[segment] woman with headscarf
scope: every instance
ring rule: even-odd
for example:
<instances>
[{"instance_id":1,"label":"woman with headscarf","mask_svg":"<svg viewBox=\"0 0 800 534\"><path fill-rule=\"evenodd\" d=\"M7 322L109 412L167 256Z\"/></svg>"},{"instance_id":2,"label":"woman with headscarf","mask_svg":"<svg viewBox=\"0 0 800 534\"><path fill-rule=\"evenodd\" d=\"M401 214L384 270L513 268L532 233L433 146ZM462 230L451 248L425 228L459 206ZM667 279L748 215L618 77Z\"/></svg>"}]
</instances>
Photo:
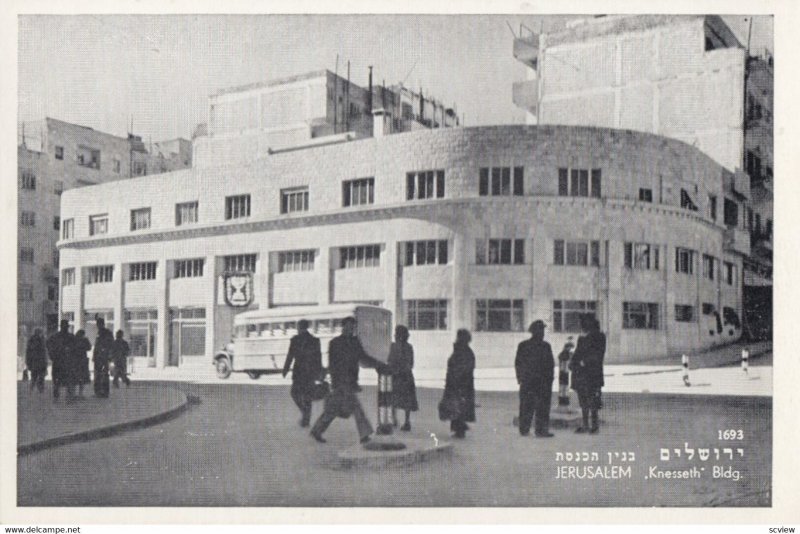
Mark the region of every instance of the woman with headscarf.
<instances>
[{"instance_id":1,"label":"woman with headscarf","mask_svg":"<svg viewBox=\"0 0 800 534\"><path fill-rule=\"evenodd\" d=\"M583 315L581 319L581 328L585 334L579 337L569 366L572 371L572 387L577 393L582 412L582 426L577 429L577 433L588 433L595 434L599 432L599 422L598 411L601 407L601 389L604 385L603 370L603 363L606 347L606 335L600 331L599 323L593 315Z\"/></svg>"},{"instance_id":2,"label":"woman with headscarf","mask_svg":"<svg viewBox=\"0 0 800 534\"><path fill-rule=\"evenodd\" d=\"M448 360L445 388L443 398L439 405L439 414L440 420L451 420L451 430L456 438L465 438L465 432L469 429L467 422L475 422L475 401L474 378L475 356L469 345L471 338L470 332L464 328L457 331L457 336L452 354Z\"/></svg>"},{"instance_id":3,"label":"woman with headscarf","mask_svg":"<svg viewBox=\"0 0 800 534\"><path fill-rule=\"evenodd\" d=\"M388 360L392 375L392 400L393 412L397 409L405 410L405 422L401 428L402 431L411 431L410 412L419 410L413 373L414 359L413 346L407 342L410 335L407 327L399 324L395 329L395 342L391 344ZM394 419L396 425L396 415Z\"/></svg>"}]
</instances>

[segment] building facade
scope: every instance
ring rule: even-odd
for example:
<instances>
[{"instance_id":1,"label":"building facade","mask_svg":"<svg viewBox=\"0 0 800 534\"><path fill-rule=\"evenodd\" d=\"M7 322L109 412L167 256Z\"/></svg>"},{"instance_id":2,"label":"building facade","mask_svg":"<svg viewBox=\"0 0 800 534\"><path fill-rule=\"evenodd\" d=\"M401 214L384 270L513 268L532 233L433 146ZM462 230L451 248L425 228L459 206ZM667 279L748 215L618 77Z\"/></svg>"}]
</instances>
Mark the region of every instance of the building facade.
<instances>
[{"instance_id":1,"label":"building facade","mask_svg":"<svg viewBox=\"0 0 800 534\"><path fill-rule=\"evenodd\" d=\"M132 140L141 139L131 136L125 138L97 131L90 128L50 118L42 120L21 124L18 133L18 277L18 353L24 353L26 341L35 328L41 328L46 332L56 330L58 318L59 257L56 244L60 237L69 237L74 231L73 226L62 224L60 216L60 197L66 190L130 178L138 168L140 175L148 174L145 166L136 166L137 152ZM183 168L191 165L191 144L188 148L188 165L172 156L157 159L169 162L168 168ZM186 156L187 148L184 143L182 156ZM146 150L147 158L152 158Z\"/></svg>"},{"instance_id":2,"label":"building facade","mask_svg":"<svg viewBox=\"0 0 800 534\"><path fill-rule=\"evenodd\" d=\"M760 310L750 316L751 335L758 335L771 327L771 317L763 314L771 301L773 133L772 121L773 63L771 54L746 50L720 16L641 15L600 17L573 21L563 30L542 35L523 29L514 43L514 56L528 67L528 80L513 84L513 101L528 112L528 123L596 126L648 132L684 141L696 147L732 173L732 186L726 192L725 220L733 227L743 222L753 246L745 262L744 281L748 288L748 310Z\"/></svg>"},{"instance_id":3,"label":"building facade","mask_svg":"<svg viewBox=\"0 0 800 534\"><path fill-rule=\"evenodd\" d=\"M729 227L724 219L723 200L735 182L732 173L698 149L679 141L645 133L599 128L561 126L504 126L498 127L429 129L280 150L234 165L200 166L159 176L72 190L63 194L61 218L75 230L61 241L61 315L92 334L96 315L125 330L140 364L158 367L211 364L214 352L230 339L234 315L244 310L226 304L224 274L252 273L252 308L352 302L379 303L410 328L419 367L444 367L458 327L471 329L480 366L508 366L530 320L543 319L549 324L548 338L556 348L577 332L580 313L595 313L608 335L608 363L643 361L677 352L699 350L733 339L742 309L742 259L750 253L743 225ZM102 232L94 225L98 215L107 220Z\"/></svg>"}]
</instances>

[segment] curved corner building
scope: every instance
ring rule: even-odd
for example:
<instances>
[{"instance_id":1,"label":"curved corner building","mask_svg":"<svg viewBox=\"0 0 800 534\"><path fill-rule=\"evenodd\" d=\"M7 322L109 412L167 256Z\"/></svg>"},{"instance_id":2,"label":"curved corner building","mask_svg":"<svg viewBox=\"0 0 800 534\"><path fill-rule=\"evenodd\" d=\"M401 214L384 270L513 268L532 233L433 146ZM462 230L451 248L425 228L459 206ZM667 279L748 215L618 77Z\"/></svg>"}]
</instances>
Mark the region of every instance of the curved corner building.
<instances>
[{"instance_id":1,"label":"curved corner building","mask_svg":"<svg viewBox=\"0 0 800 534\"><path fill-rule=\"evenodd\" d=\"M548 325L547 337L556 351L577 332L579 313L595 313L608 337L607 363L628 363L701 350L739 336L742 258L750 249L735 177L691 145L651 134L600 128L556 126L502 126L426 130L275 151L242 164L228 165L223 161L189 170L66 191L62 199L61 315L92 336L95 315L104 316L113 329L123 328L143 366L211 365L213 352L230 339L234 315L244 310L226 304L224 272L252 272L252 308L364 301L384 306L410 328L418 367L444 367L458 327L472 330L479 366L512 366L515 348L531 320L544 319Z\"/></svg>"}]
</instances>

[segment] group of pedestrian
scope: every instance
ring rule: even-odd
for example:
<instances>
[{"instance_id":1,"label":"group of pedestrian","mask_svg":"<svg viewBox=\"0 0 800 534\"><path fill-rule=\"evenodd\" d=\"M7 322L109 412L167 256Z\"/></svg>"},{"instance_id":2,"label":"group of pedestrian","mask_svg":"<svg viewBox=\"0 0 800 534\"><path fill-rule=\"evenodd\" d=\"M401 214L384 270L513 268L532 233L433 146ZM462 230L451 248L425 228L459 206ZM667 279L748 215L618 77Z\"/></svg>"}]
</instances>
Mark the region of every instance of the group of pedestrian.
<instances>
[{"instance_id":1,"label":"group of pedestrian","mask_svg":"<svg viewBox=\"0 0 800 534\"><path fill-rule=\"evenodd\" d=\"M549 430L549 419L555 362L550 345L544 339L546 324L538 319L530 325L531 338L519 344L515 361L516 376L520 386L519 399L519 431L522 436L528 436L533 418L536 437L554 437ZM599 421L598 410L602 407L601 390L604 384L603 367L606 345L606 335L601 332L599 323L593 315L586 314L579 317L582 333L573 352L571 338L559 356L559 361L567 363L567 367L571 372L571 388L576 391L582 414L582 424L576 429L577 433L599 433ZM567 373L560 372L559 382L567 382Z\"/></svg>"},{"instance_id":2,"label":"group of pedestrian","mask_svg":"<svg viewBox=\"0 0 800 534\"><path fill-rule=\"evenodd\" d=\"M40 392L44 392L44 380L47 374L48 357L52 365L51 372L54 400L61 398L61 389L64 389L68 401L83 399L84 386L91 382L88 353L93 348L83 329L72 335L68 320L61 320L59 331L45 341L42 330L37 328L27 344L26 351L26 366L31 375L31 391L35 388ZM118 330L116 340L105 326L103 318L97 318L96 322L98 331L93 353L94 373L94 395L103 399L109 396L110 362L114 362L114 371L113 384L118 388L120 380L129 386L130 380L127 375L127 359L131 351L122 331Z\"/></svg>"},{"instance_id":3,"label":"group of pedestrian","mask_svg":"<svg viewBox=\"0 0 800 534\"><path fill-rule=\"evenodd\" d=\"M380 373L392 375L392 408L394 425L398 425L397 410L403 410L406 416L401 431L411 431L411 413L419 409L413 372L414 355L407 326L398 325L395 330L395 341L391 345L387 365L367 354L356 334L356 319L349 317L342 321L342 334L330 341L329 350L330 391L319 395L319 389L325 378L319 339L308 332L309 322L305 320L298 321L298 334L292 338L283 371L284 377L292 370L291 396L301 412L300 427L309 427L313 400L325 399L324 410L311 429L311 436L319 442L326 443L323 435L334 419L354 416L361 443L369 442L373 429L357 396L359 366L372 367ZM545 340L546 323L537 319L528 327L531 337L518 345L515 361L516 378L519 384L519 431L522 436L528 436L533 422L535 436L545 438L554 437L548 429L555 363L551 346ZM576 391L582 412L582 424L575 432L596 434L599 430L598 410L602 407L601 393L606 339L594 315L583 315L580 320L582 333L573 352L571 338L558 358L566 363L571 373L571 388ZM476 421L474 375L476 357L470 346L471 332L461 328L457 333L452 353L447 362L444 394L438 406L439 419L450 422L450 429L455 438L464 438L471 422ZM565 380L564 372L559 381Z\"/></svg>"}]
</instances>

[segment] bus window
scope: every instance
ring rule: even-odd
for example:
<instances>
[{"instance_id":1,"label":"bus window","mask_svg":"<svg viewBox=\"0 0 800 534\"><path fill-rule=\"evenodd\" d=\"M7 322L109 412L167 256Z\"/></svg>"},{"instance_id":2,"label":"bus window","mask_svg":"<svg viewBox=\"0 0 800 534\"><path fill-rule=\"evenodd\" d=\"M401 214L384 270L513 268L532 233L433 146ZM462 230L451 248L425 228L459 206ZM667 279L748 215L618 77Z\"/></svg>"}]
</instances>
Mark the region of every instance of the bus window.
<instances>
[{"instance_id":1,"label":"bus window","mask_svg":"<svg viewBox=\"0 0 800 534\"><path fill-rule=\"evenodd\" d=\"M331 330L330 321L331 320L325 319L315 321L315 332L319 334L329 334Z\"/></svg>"},{"instance_id":2,"label":"bus window","mask_svg":"<svg viewBox=\"0 0 800 534\"><path fill-rule=\"evenodd\" d=\"M242 337L246 337L247 331L247 327L244 325L237 325L235 329L235 337L242 338Z\"/></svg>"},{"instance_id":3,"label":"bus window","mask_svg":"<svg viewBox=\"0 0 800 534\"><path fill-rule=\"evenodd\" d=\"M297 329L296 322L294 321L288 321L284 323L284 332L287 337L289 337L293 336L297 334Z\"/></svg>"},{"instance_id":4,"label":"bus window","mask_svg":"<svg viewBox=\"0 0 800 534\"><path fill-rule=\"evenodd\" d=\"M333 321L333 325L332 329L334 334L339 334L341 333L342 325L342 320L340 319L334 319Z\"/></svg>"},{"instance_id":5,"label":"bus window","mask_svg":"<svg viewBox=\"0 0 800 534\"><path fill-rule=\"evenodd\" d=\"M263 323L259 325L260 333L260 337L270 337L272 334L272 325L269 323Z\"/></svg>"},{"instance_id":6,"label":"bus window","mask_svg":"<svg viewBox=\"0 0 800 534\"><path fill-rule=\"evenodd\" d=\"M258 325L254 324L248 324L247 327L247 337L257 337L258 335Z\"/></svg>"}]
</instances>

